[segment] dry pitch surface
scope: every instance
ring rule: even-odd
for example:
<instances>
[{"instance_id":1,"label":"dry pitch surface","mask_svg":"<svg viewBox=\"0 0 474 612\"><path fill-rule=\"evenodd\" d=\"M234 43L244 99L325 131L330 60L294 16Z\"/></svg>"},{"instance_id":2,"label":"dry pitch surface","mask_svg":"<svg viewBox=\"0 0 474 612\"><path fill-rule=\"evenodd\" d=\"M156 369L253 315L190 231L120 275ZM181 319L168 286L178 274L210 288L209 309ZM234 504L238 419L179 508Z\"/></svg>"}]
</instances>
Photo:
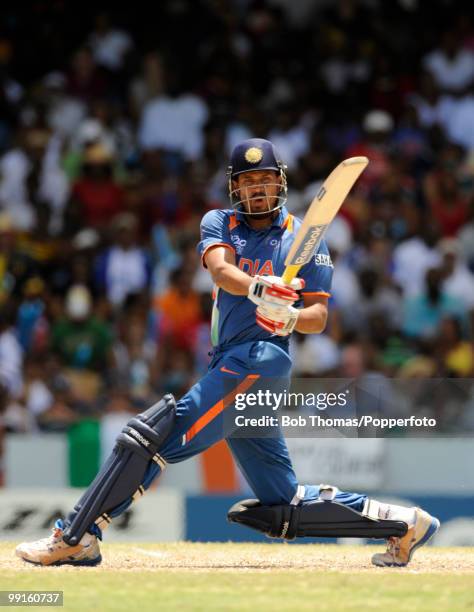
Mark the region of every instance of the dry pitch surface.
<instances>
[{"instance_id":1,"label":"dry pitch surface","mask_svg":"<svg viewBox=\"0 0 474 612\"><path fill-rule=\"evenodd\" d=\"M200 544L188 543L166 544L104 544L103 549L104 562L97 568L45 568L28 565L13 556L14 545L3 542L0 546L0 590L63 590L66 610L152 610L273 610L380 610L385 608L405 610L474 610L474 548L426 548L417 552L408 568L375 568L370 563L370 555L383 549L378 547L278 544Z\"/></svg>"}]
</instances>

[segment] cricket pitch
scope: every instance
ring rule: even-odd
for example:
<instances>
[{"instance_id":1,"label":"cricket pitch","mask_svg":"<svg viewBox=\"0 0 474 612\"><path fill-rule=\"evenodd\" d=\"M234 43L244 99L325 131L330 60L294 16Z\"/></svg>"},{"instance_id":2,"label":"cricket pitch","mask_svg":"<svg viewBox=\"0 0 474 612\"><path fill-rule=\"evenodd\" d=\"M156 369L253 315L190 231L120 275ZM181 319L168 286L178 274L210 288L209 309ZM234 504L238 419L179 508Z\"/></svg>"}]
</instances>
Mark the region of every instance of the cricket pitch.
<instances>
[{"instance_id":1,"label":"cricket pitch","mask_svg":"<svg viewBox=\"0 0 474 612\"><path fill-rule=\"evenodd\" d=\"M0 590L64 590L64 610L141 610L266 610L343 610L382 609L387 606L405 610L472 610L474 606L474 548L441 548L429 547L417 551L411 564L405 568L378 568L371 565L370 555L383 549L378 546L343 546L316 544L303 545L280 543L258 544L215 543L137 544L103 544L103 563L96 568L52 567L39 567L24 563L14 556L14 543L0 543Z\"/></svg>"}]
</instances>

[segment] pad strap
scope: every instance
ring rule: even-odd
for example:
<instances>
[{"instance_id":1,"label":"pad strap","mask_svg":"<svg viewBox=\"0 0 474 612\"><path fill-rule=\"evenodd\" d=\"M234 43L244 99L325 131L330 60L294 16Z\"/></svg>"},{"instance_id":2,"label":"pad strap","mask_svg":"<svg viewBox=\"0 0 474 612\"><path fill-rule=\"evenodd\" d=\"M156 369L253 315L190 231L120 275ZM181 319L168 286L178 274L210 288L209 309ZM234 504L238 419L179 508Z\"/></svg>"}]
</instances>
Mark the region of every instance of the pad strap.
<instances>
[{"instance_id":1,"label":"pad strap","mask_svg":"<svg viewBox=\"0 0 474 612\"><path fill-rule=\"evenodd\" d=\"M257 500L244 500L232 506L228 513L228 521L239 523L261 532L272 538L281 538L290 540L296 537L348 537L384 539L394 536L401 537L406 534L408 527L406 523L400 521L376 519L362 514L345 505L332 501L318 501L300 506L288 505L264 506Z\"/></svg>"}]
</instances>

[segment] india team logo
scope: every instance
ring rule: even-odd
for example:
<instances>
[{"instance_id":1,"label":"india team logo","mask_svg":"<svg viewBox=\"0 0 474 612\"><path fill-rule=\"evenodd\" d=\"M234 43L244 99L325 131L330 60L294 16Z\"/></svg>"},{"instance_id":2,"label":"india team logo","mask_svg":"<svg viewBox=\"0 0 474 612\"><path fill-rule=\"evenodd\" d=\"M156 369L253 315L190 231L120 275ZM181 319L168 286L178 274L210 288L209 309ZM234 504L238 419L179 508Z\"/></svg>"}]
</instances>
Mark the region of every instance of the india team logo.
<instances>
[{"instance_id":1,"label":"india team logo","mask_svg":"<svg viewBox=\"0 0 474 612\"><path fill-rule=\"evenodd\" d=\"M263 157L263 150L257 147L251 147L245 151L245 158L247 162L254 164L255 164L261 161Z\"/></svg>"}]
</instances>

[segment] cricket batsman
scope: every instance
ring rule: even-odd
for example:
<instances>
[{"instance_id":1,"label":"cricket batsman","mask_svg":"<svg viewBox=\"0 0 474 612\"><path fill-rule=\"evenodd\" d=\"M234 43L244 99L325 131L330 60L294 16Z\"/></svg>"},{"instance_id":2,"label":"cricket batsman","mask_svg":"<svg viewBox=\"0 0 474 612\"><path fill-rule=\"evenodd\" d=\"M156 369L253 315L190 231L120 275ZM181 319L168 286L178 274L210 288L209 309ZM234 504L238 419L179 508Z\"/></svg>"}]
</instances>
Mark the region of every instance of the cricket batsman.
<instances>
[{"instance_id":1,"label":"cricket batsman","mask_svg":"<svg viewBox=\"0 0 474 612\"><path fill-rule=\"evenodd\" d=\"M291 369L288 347L291 332L322 333L326 324L332 274L332 266L326 243L322 241L315 256L300 269L299 276L286 285L282 280L285 259L301 221L290 214L285 207L287 192L285 166L271 142L255 138L238 144L232 153L229 171L230 210L211 210L202 219L199 252L215 283L215 298L212 322L212 357L207 374L177 401L169 394L141 414L131 418L118 437L115 448L88 489L65 519L56 521L51 537L18 545L15 553L25 561L42 565L61 565L94 566L101 562L99 544L105 527L143 494L168 463L180 462L205 450L224 437L235 459L257 498L236 503L229 511L228 519L260 531L271 537L290 539L297 537L362 537L388 539L387 552L373 555L372 563L379 566L406 566L415 550L429 540L439 528L439 521L420 508L381 503L362 494L340 491L336 486L298 483L285 442L279 428L276 435L250 438L232 436L224 426L224 417L233 406L236 395L255 388L265 379L287 380Z\"/></svg>"}]
</instances>

